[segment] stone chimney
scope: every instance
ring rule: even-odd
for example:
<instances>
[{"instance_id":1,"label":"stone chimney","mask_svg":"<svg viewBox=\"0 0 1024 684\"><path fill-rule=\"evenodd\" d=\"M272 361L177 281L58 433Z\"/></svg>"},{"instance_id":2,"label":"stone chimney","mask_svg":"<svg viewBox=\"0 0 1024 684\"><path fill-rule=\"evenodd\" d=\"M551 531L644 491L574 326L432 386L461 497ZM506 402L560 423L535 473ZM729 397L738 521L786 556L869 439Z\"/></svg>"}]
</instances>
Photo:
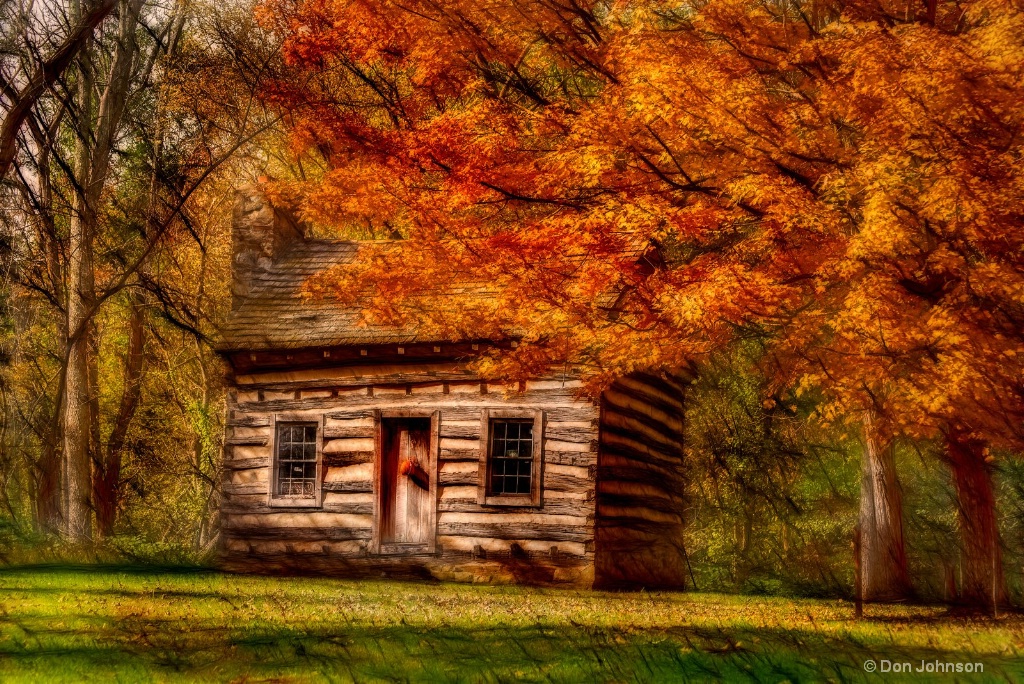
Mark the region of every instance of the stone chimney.
<instances>
[{"instance_id":1,"label":"stone chimney","mask_svg":"<svg viewBox=\"0 0 1024 684\"><path fill-rule=\"evenodd\" d=\"M232 309L237 308L243 299L250 293L255 275L267 269L289 244L305 239L303 229L290 212L274 207L258 184L242 186L236 192L232 223Z\"/></svg>"}]
</instances>

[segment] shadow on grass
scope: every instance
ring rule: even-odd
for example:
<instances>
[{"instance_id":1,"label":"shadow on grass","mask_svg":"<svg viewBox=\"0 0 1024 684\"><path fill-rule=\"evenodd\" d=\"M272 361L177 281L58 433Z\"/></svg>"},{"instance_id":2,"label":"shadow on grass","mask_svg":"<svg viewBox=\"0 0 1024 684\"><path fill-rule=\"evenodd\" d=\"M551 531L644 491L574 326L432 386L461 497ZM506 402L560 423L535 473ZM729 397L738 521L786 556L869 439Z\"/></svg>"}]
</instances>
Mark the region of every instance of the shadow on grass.
<instances>
[{"instance_id":1,"label":"shadow on grass","mask_svg":"<svg viewBox=\"0 0 1024 684\"><path fill-rule=\"evenodd\" d=\"M242 578L195 566L47 564L1 568L0 619L0 680L78 681L84 679L136 681L327 680L339 681L490 682L521 681L664 681L709 680L791 682L865 679L863 664L868 658L912 663L974 659L968 654L934 646L930 637L909 648L905 636L919 627L935 635L947 620L937 616L872 616L849 624L827 605L824 629L811 616L816 604L769 599L749 612L738 611L735 597L694 594L650 594L612 594L500 587L437 586L416 582L275 581L271 578ZM1024 680L1024 663L1006 656L986 657L984 679ZM778 609L792 616L785 622L750 624L753 615ZM650 604L672 617L656 626L642 614ZM500 605L509 625L485 609ZM182 582L149 581L173 575L185 576ZM622 621L605 619L614 612Z\"/></svg>"},{"instance_id":2,"label":"shadow on grass","mask_svg":"<svg viewBox=\"0 0 1024 684\"><path fill-rule=\"evenodd\" d=\"M182 575L219 574L218 570L211 566L167 564L121 563L112 564L102 563L40 563L36 564L0 565L0 576L12 576L25 573L40 573L45 572L54 573L72 573L84 575L97 575L126 574L135 576L152 575Z\"/></svg>"},{"instance_id":3,"label":"shadow on grass","mask_svg":"<svg viewBox=\"0 0 1024 684\"><path fill-rule=\"evenodd\" d=\"M844 681L864 678L863 661L882 658L903 662L963 660L965 655L934 648L886 648L885 652L853 639L819 633L807 629L749 628L744 627L636 629L580 624L537 623L523 626L485 626L469 628L445 624L409 624L395 615L391 625L377 626L350 620L316 628L265 621L243 625L229 625L223 618L187 620L138 619L128 616L81 633L12 630L17 621L7 620L6 638L0 640L0 674L7 667L24 675L42 671L72 679L85 671L100 677L224 680L240 678L320 678L365 681L665 681L721 679L732 681L817 681L828 678ZM1024 673L1018 661L988 658L985 662L985 678L1017 679Z\"/></svg>"}]
</instances>

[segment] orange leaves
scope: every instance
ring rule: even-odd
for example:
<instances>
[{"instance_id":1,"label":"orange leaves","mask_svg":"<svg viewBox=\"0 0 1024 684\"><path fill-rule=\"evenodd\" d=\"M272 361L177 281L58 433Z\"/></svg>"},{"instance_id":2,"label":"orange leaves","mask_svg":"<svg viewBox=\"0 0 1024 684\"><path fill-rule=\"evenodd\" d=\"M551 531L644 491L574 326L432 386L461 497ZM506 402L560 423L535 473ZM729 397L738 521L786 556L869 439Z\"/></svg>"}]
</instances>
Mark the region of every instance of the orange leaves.
<instances>
[{"instance_id":1,"label":"orange leaves","mask_svg":"<svg viewBox=\"0 0 1024 684\"><path fill-rule=\"evenodd\" d=\"M1018 9L998 0L940 3L935 25L909 14L905 4L856 0L798 15L794 7L719 0L690 7L647 0L595 5L526 0L391 3L387 0L286 2L270 0L262 12L284 37L299 76L281 87L280 102L289 107L299 147L324 156L332 169L303 191L302 209L321 223L371 225L375 234L409 237L401 249L379 247L369 266L311 283L313 293L363 297L369 320L409 322L454 338L520 338L519 349L482 363L488 372L522 375L571 360L596 380L643 366L689 365L742 336L759 335L777 362L777 385L823 392L823 413L838 418L869 406L905 418L903 429L925 433L963 411L1002 439L1023 411L1020 389L1024 275L1022 93L1024 19Z\"/></svg>"}]
</instances>

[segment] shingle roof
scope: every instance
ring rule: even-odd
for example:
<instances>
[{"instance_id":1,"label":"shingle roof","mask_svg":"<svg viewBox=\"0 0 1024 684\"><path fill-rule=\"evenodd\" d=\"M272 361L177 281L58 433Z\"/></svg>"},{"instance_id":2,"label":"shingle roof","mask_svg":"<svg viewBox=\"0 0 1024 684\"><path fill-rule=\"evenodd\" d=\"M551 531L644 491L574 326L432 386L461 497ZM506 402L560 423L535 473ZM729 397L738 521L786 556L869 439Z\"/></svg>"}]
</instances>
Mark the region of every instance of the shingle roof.
<instances>
[{"instance_id":1,"label":"shingle roof","mask_svg":"<svg viewBox=\"0 0 1024 684\"><path fill-rule=\"evenodd\" d=\"M292 243L269 267L256 270L251 276L249 291L229 314L221 327L218 348L223 351L289 349L354 345L395 344L445 341L418 335L415 328L406 328L360 325L362 312L358 306L340 306L337 301L304 297L302 290L307 278L334 266L354 263L360 243L355 241L306 239ZM466 283L447 287L447 293L453 296L488 296L490 288L482 283ZM602 298L604 306L613 306L618 293L610 291ZM643 247L633 247L622 252L639 259L643 253Z\"/></svg>"},{"instance_id":2,"label":"shingle roof","mask_svg":"<svg viewBox=\"0 0 1024 684\"><path fill-rule=\"evenodd\" d=\"M250 292L236 309L231 311L221 328L221 340L218 346L222 351L245 350L289 349L351 345L409 343L417 340L414 329L359 326L360 312L357 308L339 306L337 302L304 298L301 291L304 283L311 276L335 265L352 263L358 250L358 242L334 240L305 240L294 243L271 266L253 273Z\"/></svg>"}]
</instances>

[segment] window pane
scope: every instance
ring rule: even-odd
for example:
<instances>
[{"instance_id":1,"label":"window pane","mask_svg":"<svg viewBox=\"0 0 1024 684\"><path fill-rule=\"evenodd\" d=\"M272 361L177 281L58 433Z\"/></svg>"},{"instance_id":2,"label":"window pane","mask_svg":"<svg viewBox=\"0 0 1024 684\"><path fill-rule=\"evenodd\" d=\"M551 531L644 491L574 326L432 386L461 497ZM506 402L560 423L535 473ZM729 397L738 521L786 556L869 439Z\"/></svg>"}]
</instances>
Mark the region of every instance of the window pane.
<instances>
[{"instance_id":1,"label":"window pane","mask_svg":"<svg viewBox=\"0 0 1024 684\"><path fill-rule=\"evenodd\" d=\"M276 496L311 498L315 495L316 469L317 452L316 447L316 438L317 428L315 424L282 424L277 427L276 469L277 477Z\"/></svg>"},{"instance_id":2,"label":"window pane","mask_svg":"<svg viewBox=\"0 0 1024 684\"><path fill-rule=\"evenodd\" d=\"M532 482L533 444L533 422L525 420L496 420L491 422L491 438L489 448L489 462L490 476L489 480L490 494L495 495L509 494L514 495L530 494Z\"/></svg>"}]
</instances>

